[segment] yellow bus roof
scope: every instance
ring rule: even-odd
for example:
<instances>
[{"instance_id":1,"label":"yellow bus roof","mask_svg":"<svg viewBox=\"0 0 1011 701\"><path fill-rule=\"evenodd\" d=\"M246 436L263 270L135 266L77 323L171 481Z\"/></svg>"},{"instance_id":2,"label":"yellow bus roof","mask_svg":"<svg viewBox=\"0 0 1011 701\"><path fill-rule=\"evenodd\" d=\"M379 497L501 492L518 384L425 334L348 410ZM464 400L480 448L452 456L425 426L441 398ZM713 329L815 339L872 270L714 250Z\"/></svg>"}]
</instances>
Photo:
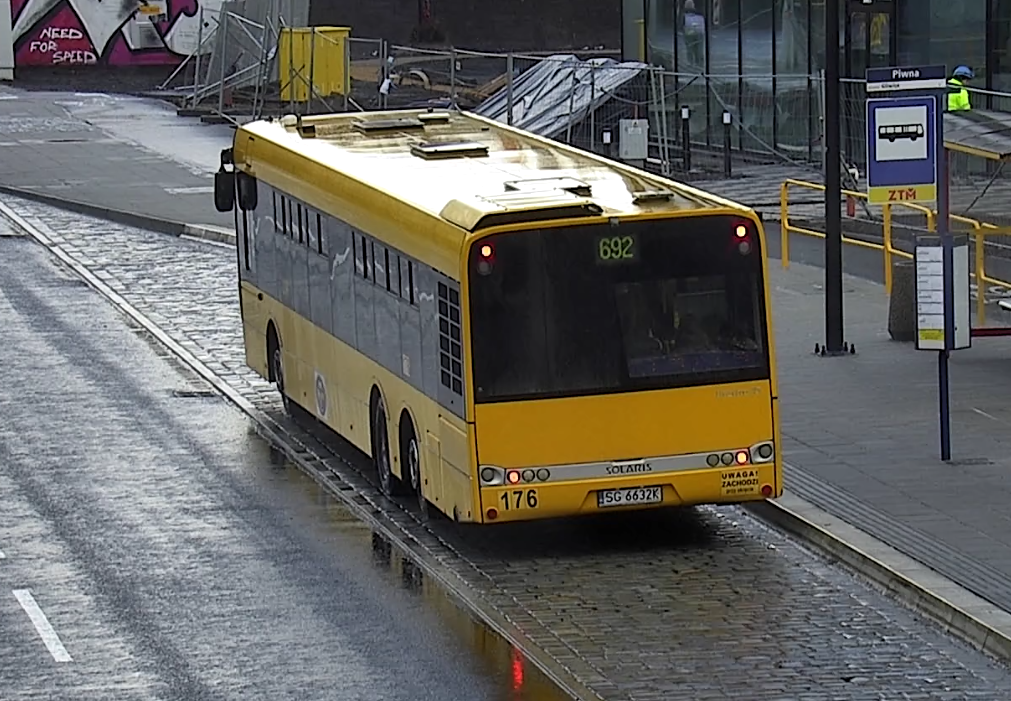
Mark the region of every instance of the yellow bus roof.
<instances>
[{"instance_id":1,"label":"yellow bus roof","mask_svg":"<svg viewBox=\"0 0 1011 701\"><path fill-rule=\"evenodd\" d=\"M417 110L345 113L261 120L242 125L236 132L234 155L237 167L374 235L400 239L386 223L396 220L403 226L433 217L451 225L418 256L432 258L434 243L444 251L439 262L449 266L450 248L457 257L470 233L493 225L587 216L621 217L718 209L748 210L739 204L587 152L468 112ZM407 242L400 248L409 254L414 247Z\"/></svg>"}]
</instances>

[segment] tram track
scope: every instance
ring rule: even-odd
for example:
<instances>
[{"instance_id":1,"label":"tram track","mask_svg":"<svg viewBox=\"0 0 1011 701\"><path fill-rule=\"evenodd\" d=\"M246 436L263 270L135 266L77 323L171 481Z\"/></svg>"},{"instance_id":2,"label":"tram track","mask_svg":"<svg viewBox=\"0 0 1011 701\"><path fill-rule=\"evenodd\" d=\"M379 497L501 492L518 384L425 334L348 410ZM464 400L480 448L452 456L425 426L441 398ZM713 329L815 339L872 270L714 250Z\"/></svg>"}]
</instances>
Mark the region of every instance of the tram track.
<instances>
[{"instance_id":1,"label":"tram track","mask_svg":"<svg viewBox=\"0 0 1011 701\"><path fill-rule=\"evenodd\" d=\"M69 253L57 240L9 206L0 204L0 214L43 246L187 368L250 418L258 433L392 543L471 612L520 651L574 699L666 698L658 680L678 681L688 691L703 691L714 686L728 690L759 683L782 692L799 683L844 689L849 682L838 666L922 666L915 653L892 650L868 664L840 659L830 640L824 649L807 647L820 634L834 639L849 626L868 647L884 640L894 646L894 620L912 628L913 613L890 604L876 592L785 538L741 508L701 509L692 514L664 515L654 512L606 521L590 518L557 525L481 528L459 527L439 519L424 523L408 505L380 496L364 460L354 450L284 416L276 397L260 388L228 380L201 358L202 354L154 321L151 312L134 303L81 260L89 256ZM744 650L730 660L705 662L735 642ZM815 673L798 672L791 659L797 655L815 663ZM912 640L941 634L927 628L913 632L907 649L916 647ZM776 656L787 658L789 673L770 669ZM952 650L949 660L956 667L966 667L958 658L968 650ZM585 606L596 606L600 617L586 616ZM615 592L578 591L584 587L620 590ZM615 659L633 655L639 658L616 664ZM733 679L719 676L737 668ZM676 626L689 625L690 636ZM793 618L777 632L775 625ZM756 658L740 665L739 658Z\"/></svg>"}]
</instances>

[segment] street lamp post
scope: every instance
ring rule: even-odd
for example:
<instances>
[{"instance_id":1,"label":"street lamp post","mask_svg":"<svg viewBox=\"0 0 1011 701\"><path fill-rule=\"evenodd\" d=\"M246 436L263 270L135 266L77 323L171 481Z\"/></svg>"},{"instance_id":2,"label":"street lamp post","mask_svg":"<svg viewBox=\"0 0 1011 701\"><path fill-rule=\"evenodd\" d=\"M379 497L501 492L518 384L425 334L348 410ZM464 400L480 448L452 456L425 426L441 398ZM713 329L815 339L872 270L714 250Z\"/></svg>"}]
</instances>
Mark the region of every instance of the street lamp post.
<instances>
[{"instance_id":1,"label":"street lamp post","mask_svg":"<svg viewBox=\"0 0 1011 701\"><path fill-rule=\"evenodd\" d=\"M840 355L846 352L843 336L842 245L841 193L840 82L840 11L839 0L825 0L826 42L825 81L825 212L826 231L825 246L825 338L824 355Z\"/></svg>"}]
</instances>

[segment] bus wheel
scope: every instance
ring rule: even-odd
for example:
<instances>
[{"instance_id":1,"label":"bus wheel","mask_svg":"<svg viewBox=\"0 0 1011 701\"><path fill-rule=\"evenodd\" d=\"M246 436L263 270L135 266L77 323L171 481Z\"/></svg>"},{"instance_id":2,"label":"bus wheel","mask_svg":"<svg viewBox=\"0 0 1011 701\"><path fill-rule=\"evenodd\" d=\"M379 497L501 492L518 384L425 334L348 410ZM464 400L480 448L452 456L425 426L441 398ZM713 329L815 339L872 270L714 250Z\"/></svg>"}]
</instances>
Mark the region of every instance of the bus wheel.
<instances>
[{"instance_id":1,"label":"bus wheel","mask_svg":"<svg viewBox=\"0 0 1011 701\"><path fill-rule=\"evenodd\" d=\"M429 518L428 501L423 495L421 469L420 448L413 425L406 415L402 420L401 429L401 439L402 473L405 477L410 491L414 493L418 501L419 513L423 521Z\"/></svg>"},{"instance_id":2,"label":"bus wheel","mask_svg":"<svg viewBox=\"0 0 1011 701\"><path fill-rule=\"evenodd\" d=\"M274 378L277 388L281 396L283 407L286 413L291 414L291 406L290 401L285 391L283 359L283 355L274 331L271 328L268 337L268 350Z\"/></svg>"},{"instance_id":3,"label":"bus wheel","mask_svg":"<svg viewBox=\"0 0 1011 701\"><path fill-rule=\"evenodd\" d=\"M400 482L392 472L389 444L387 416L382 398L376 394L372 401L371 422L372 456L377 473L380 491L388 497L396 496L402 493L402 486Z\"/></svg>"}]
</instances>

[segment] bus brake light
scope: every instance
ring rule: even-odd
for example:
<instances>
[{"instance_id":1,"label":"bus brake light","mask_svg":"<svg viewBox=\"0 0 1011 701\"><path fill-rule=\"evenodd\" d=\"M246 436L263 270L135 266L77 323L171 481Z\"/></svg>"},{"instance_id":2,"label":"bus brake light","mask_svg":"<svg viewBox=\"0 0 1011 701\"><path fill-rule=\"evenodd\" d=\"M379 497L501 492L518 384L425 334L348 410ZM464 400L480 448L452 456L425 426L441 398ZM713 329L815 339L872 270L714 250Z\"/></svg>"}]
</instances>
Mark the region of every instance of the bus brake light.
<instances>
[{"instance_id":1,"label":"bus brake light","mask_svg":"<svg viewBox=\"0 0 1011 701\"><path fill-rule=\"evenodd\" d=\"M736 462L742 465L747 463L749 458L747 451L739 451L736 455Z\"/></svg>"},{"instance_id":2,"label":"bus brake light","mask_svg":"<svg viewBox=\"0 0 1011 701\"><path fill-rule=\"evenodd\" d=\"M747 228L743 225L738 225L735 230L735 234L737 238L743 239L747 237Z\"/></svg>"}]
</instances>

